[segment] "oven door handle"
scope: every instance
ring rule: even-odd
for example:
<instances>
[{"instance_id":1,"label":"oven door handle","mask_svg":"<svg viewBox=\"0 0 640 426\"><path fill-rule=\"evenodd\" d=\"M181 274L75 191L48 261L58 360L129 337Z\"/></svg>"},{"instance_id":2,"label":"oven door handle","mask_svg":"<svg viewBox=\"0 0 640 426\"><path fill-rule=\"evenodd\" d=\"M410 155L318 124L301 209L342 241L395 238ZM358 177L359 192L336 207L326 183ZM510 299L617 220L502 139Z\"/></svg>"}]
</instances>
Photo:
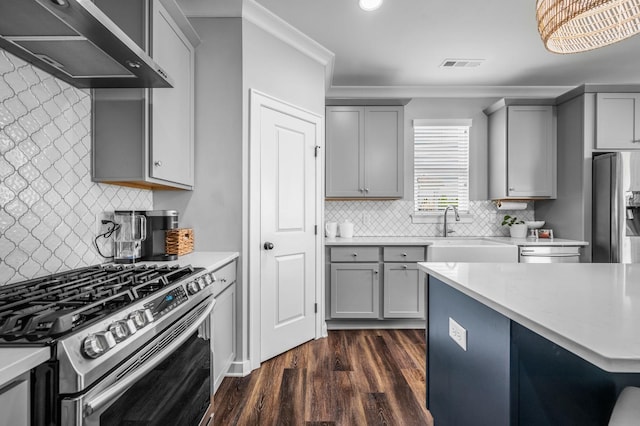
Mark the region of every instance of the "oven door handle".
<instances>
[{"instance_id":1,"label":"oven door handle","mask_svg":"<svg viewBox=\"0 0 640 426\"><path fill-rule=\"evenodd\" d=\"M84 417L87 417L99 410L109 402L115 399L131 387L138 380L152 370L163 361L190 337L211 314L216 300L212 300L210 304L207 308L190 327L183 332L182 335L171 343L164 349L131 374L120 381L109 387L85 404L84 409Z\"/></svg>"}]
</instances>

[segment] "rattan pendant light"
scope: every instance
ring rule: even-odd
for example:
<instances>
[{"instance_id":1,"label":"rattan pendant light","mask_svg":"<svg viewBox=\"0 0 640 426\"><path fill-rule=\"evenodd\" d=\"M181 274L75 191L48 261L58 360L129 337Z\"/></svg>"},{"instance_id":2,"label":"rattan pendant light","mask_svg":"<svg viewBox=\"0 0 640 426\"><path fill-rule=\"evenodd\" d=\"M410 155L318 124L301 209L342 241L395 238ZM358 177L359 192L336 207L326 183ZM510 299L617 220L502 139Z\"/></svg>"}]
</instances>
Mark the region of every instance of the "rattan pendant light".
<instances>
[{"instance_id":1,"label":"rattan pendant light","mask_svg":"<svg viewBox=\"0 0 640 426\"><path fill-rule=\"evenodd\" d=\"M551 52L560 53L573 53L587 51L611 44L629 37L640 32L640 0L537 0L536 13L539 31L546 48Z\"/></svg>"}]
</instances>

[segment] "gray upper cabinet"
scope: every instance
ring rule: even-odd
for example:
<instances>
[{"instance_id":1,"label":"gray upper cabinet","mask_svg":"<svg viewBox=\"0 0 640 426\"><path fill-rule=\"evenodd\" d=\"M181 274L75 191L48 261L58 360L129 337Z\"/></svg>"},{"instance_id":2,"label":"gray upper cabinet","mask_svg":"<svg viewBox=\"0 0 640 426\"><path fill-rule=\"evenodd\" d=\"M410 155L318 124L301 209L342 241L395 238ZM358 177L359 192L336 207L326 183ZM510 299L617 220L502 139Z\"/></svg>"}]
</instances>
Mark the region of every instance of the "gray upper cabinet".
<instances>
[{"instance_id":1,"label":"gray upper cabinet","mask_svg":"<svg viewBox=\"0 0 640 426\"><path fill-rule=\"evenodd\" d=\"M173 18L159 0L118 2L121 7L113 7L112 0L107 0L109 16L124 29L132 28L130 37L151 54L155 61L163 66L174 82L174 88L150 89L97 89L93 91L93 115L92 176L94 181L150 189L192 189L194 182L194 139L193 128L194 106L194 47ZM145 31L128 24L132 21L144 22ZM140 15L132 20L132 15Z\"/></svg>"},{"instance_id":2,"label":"gray upper cabinet","mask_svg":"<svg viewBox=\"0 0 640 426\"><path fill-rule=\"evenodd\" d=\"M326 198L403 198L403 147L404 143L403 132L404 121L403 116L403 106L332 106L326 108Z\"/></svg>"},{"instance_id":3,"label":"gray upper cabinet","mask_svg":"<svg viewBox=\"0 0 640 426\"><path fill-rule=\"evenodd\" d=\"M517 102L514 106L508 101L503 100L484 111L489 117L488 123L489 129L488 137L489 155L489 199L556 198L556 117L555 108L551 105L522 105Z\"/></svg>"},{"instance_id":4,"label":"gray upper cabinet","mask_svg":"<svg viewBox=\"0 0 640 426\"><path fill-rule=\"evenodd\" d=\"M640 93L596 93L596 132L595 149L613 150L640 149Z\"/></svg>"}]
</instances>

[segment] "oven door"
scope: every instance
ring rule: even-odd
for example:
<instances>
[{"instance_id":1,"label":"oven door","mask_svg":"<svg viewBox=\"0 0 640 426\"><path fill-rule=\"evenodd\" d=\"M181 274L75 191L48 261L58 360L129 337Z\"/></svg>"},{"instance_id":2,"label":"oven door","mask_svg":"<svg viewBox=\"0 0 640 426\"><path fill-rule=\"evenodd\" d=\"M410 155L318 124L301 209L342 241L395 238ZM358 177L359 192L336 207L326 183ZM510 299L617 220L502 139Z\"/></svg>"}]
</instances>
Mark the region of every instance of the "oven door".
<instances>
[{"instance_id":1,"label":"oven door","mask_svg":"<svg viewBox=\"0 0 640 426\"><path fill-rule=\"evenodd\" d=\"M211 376L212 355L210 333L211 328L210 317L215 302L212 296L192 310L146 345L140 351L102 379L83 395L63 398L61 402L61 425L102 426L128 424L147 425L189 425L208 424L212 417L204 418L208 413L213 394Z\"/></svg>"}]
</instances>

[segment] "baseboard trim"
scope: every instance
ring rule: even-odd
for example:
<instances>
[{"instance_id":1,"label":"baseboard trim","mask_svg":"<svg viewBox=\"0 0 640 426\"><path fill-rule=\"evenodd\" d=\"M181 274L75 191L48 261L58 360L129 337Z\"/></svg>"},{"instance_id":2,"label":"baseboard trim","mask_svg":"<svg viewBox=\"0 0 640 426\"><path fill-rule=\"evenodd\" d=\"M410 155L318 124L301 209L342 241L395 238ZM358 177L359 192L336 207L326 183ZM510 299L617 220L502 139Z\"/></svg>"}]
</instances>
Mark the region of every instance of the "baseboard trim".
<instances>
[{"instance_id":1,"label":"baseboard trim","mask_svg":"<svg viewBox=\"0 0 640 426\"><path fill-rule=\"evenodd\" d=\"M426 320L422 319L392 320L386 320L382 321L376 320L326 320L327 330L342 330L365 329L426 329Z\"/></svg>"},{"instance_id":2,"label":"baseboard trim","mask_svg":"<svg viewBox=\"0 0 640 426\"><path fill-rule=\"evenodd\" d=\"M244 361L234 361L231 365L226 375L230 377L244 377L251 373L250 363L248 359Z\"/></svg>"}]
</instances>

